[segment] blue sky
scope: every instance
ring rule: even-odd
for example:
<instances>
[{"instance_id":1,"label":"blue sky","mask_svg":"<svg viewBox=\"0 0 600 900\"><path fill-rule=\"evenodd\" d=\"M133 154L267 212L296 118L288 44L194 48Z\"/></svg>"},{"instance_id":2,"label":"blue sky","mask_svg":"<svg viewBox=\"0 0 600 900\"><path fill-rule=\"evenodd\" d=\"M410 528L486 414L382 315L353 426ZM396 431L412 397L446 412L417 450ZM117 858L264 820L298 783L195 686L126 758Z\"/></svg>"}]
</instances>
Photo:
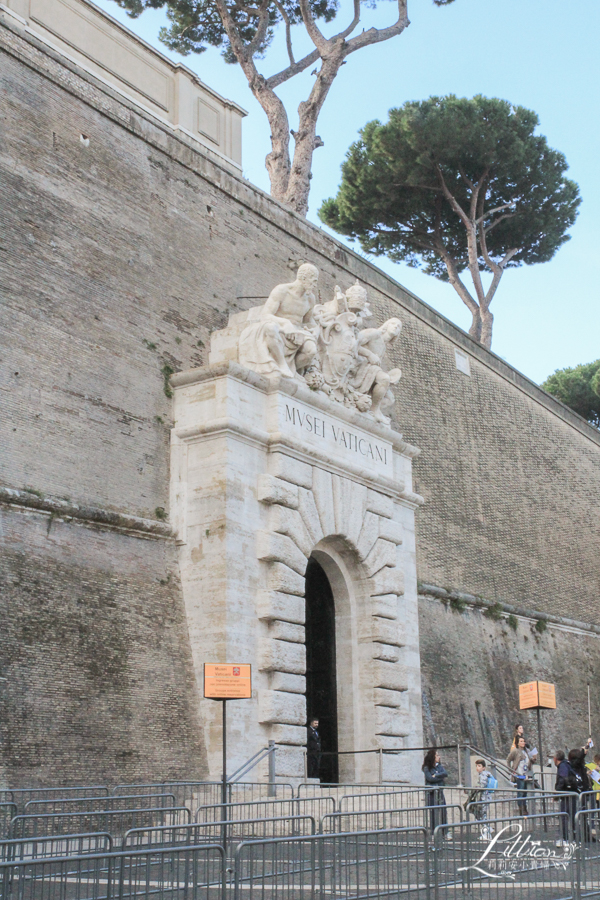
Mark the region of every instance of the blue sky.
<instances>
[{"instance_id":1,"label":"blue sky","mask_svg":"<svg viewBox=\"0 0 600 900\"><path fill-rule=\"evenodd\" d=\"M600 80L598 76L598 37L600 30L600 1L588 0L461 0L440 9L429 0L409 0L410 27L398 38L353 54L340 72L323 109L317 130L326 145L315 152L309 219L319 225L316 212L322 200L336 193L345 152L367 120L387 118L388 108L436 94L497 96L537 111L541 130L552 146L565 154L570 166L569 176L579 183L583 201L570 241L549 263L507 271L491 307L495 316L493 350L538 383L556 369L600 358L600 281L598 274L600 183L597 172L600 143ZM267 119L254 99L239 67L225 64L216 49L182 58L168 51L157 39L159 28L167 21L163 10L149 10L133 21L111 0L95 2L172 59L178 59L198 73L202 80L249 111L243 125L243 174L262 189L270 189L263 160L270 146ZM378 257L376 264L462 328L468 329L471 316L452 287L408 267ZM297 103L308 95L312 79L308 71L279 89L294 128ZM266 76L284 67L288 62L281 34L258 67ZM396 4L384 0L373 10L366 10L365 23L381 26L393 21ZM301 29L296 27L297 54L310 47ZM341 0L338 26L350 16L350 0Z\"/></svg>"}]
</instances>

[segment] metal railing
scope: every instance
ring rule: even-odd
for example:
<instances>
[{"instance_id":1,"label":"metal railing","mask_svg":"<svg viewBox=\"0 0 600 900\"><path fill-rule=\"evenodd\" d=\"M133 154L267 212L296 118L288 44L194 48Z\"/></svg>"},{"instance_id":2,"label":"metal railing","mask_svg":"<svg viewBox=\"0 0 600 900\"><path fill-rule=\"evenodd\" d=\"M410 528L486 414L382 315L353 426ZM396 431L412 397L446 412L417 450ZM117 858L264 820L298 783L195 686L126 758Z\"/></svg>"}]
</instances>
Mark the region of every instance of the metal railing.
<instances>
[{"instance_id":1,"label":"metal railing","mask_svg":"<svg viewBox=\"0 0 600 900\"><path fill-rule=\"evenodd\" d=\"M289 817L231 820L213 822L191 823L187 825L173 827L167 826L145 829L133 829L124 836L122 850L130 847L171 846L179 844L220 843L224 841L227 846L249 840L262 840L278 837L290 837L317 833L315 819L310 816Z\"/></svg>"},{"instance_id":2,"label":"metal railing","mask_svg":"<svg viewBox=\"0 0 600 900\"><path fill-rule=\"evenodd\" d=\"M109 792L107 786L97 785L92 785L88 786L68 787L36 788L12 788L6 793L10 793L12 802L17 805L19 814L23 811L28 802L35 799L44 800L86 797L108 796Z\"/></svg>"},{"instance_id":3,"label":"metal railing","mask_svg":"<svg viewBox=\"0 0 600 900\"><path fill-rule=\"evenodd\" d=\"M190 810L182 806L169 808L152 808L90 812L19 815L12 820L9 831L9 837L19 839L90 832L107 832L115 838L122 836L125 832L137 827L149 827L157 825L172 825L185 824L191 820Z\"/></svg>"},{"instance_id":4,"label":"metal railing","mask_svg":"<svg viewBox=\"0 0 600 900\"><path fill-rule=\"evenodd\" d=\"M344 833L364 831L416 828L433 830L438 823L443 821L453 823L462 821L463 811L459 805L440 805L422 806L392 809L373 810L354 812L338 812L326 815L321 818L320 833Z\"/></svg>"},{"instance_id":5,"label":"metal railing","mask_svg":"<svg viewBox=\"0 0 600 900\"><path fill-rule=\"evenodd\" d=\"M319 797L282 800L266 800L243 803L217 804L201 807L196 811L195 822L202 822L219 821L228 819L245 820L264 818L285 817L289 818L306 815L319 819L328 812L335 812L335 800L330 797Z\"/></svg>"},{"instance_id":6,"label":"metal railing","mask_svg":"<svg viewBox=\"0 0 600 900\"><path fill-rule=\"evenodd\" d=\"M330 900L367 900L404 896L418 900L429 898L429 857L427 833L422 829L403 829L343 834L330 834L307 837L241 843L235 852L233 900L315 900L326 897Z\"/></svg>"},{"instance_id":7,"label":"metal railing","mask_svg":"<svg viewBox=\"0 0 600 900\"><path fill-rule=\"evenodd\" d=\"M149 851L129 851L100 854L32 859L0 863L0 900L91 900L149 900L150 896L158 900L208 900L215 896L215 891L221 891L224 867L224 853L220 846L212 844L207 846L173 847Z\"/></svg>"},{"instance_id":8,"label":"metal railing","mask_svg":"<svg viewBox=\"0 0 600 900\"><path fill-rule=\"evenodd\" d=\"M29 815L34 815L58 813L105 812L116 810L123 810L157 808L173 808L177 805L175 795L171 793L156 793L152 794L144 794L93 797L43 800L31 800L25 805L24 814Z\"/></svg>"},{"instance_id":9,"label":"metal railing","mask_svg":"<svg viewBox=\"0 0 600 900\"><path fill-rule=\"evenodd\" d=\"M41 838L17 839L6 840L0 842L0 861L5 862L12 860L31 859L39 859L67 856L78 856L86 854L112 853L113 843L111 836L106 833L85 833L85 834L61 836L53 836Z\"/></svg>"}]
</instances>

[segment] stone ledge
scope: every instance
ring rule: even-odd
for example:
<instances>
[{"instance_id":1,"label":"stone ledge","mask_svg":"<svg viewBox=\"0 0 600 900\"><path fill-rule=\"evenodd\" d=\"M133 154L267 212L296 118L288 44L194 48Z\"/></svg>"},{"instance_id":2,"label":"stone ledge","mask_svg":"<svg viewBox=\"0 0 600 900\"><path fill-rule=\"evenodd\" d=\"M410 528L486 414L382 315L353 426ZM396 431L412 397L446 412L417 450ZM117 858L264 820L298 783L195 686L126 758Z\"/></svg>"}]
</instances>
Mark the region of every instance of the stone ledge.
<instances>
[{"instance_id":1,"label":"stone ledge","mask_svg":"<svg viewBox=\"0 0 600 900\"><path fill-rule=\"evenodd\" d=\"M471 608L486 609L495 608L502 612L535 621L543 620L549 624L568 629L573 629L600 634L600 626L563 617L500 601L494 602L475 595L458 591L450 591L430 584L418 583L418 599L429 599L434 598L447 603L453 599L461 601Z\"/></svg>"},{"instance_id":2,"label":"stone ledge","mask_svg":"<svg viewBox=\"0 0 600 900\"><path fill-rule=\"evenodd\" d=\"M95 526L130 534L137 537L167 540L174 539L170 526L165 523L115 512L92 506L84 506L57 498L42 496L23 490L0 487L0 504L32 510L67 521L72 520L91 526Z\"/></svg>"}]
</instances>

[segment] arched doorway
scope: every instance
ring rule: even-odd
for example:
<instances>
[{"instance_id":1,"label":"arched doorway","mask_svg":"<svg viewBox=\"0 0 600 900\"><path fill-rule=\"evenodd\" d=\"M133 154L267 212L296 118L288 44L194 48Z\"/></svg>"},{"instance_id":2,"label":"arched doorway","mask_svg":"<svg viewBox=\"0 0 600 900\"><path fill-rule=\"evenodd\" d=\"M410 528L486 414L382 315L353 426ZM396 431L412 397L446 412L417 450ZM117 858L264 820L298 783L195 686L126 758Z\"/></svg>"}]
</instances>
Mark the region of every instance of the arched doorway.
<instances>
[{"instance_id":1,"label":"arched doorway","mask_svg":"<svg viewBox=\"0 0 600 900\"><path fill-rule=\"evenodd\" d=\"M338 744L337 680L336 675L336 619L333 593L327 575L317 560L311 556L308 561L306 572L306 666L306 692L308 721L315 717L319 719L319 727L324 755L321 760L320 777L322 782L335 783L339 780L338 758L337 754Z\"/></svg>"}]
</instances>

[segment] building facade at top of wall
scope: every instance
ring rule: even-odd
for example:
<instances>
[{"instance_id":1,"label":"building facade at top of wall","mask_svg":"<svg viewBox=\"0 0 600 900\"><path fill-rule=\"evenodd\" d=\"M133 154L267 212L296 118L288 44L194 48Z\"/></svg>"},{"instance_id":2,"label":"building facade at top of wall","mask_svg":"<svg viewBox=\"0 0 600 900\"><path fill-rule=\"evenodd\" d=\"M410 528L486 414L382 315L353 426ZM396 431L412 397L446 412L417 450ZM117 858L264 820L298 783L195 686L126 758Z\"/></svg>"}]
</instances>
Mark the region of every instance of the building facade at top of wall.
<instances>
[{"instance_id":1,"label":"building facade at top of wall","mask_svg":"<svg viewBox=\"0 0 600 900\"><path fill-rule=\"evenodd\" d=\"M0 450L2 621L0 681L0 778L9 783L157 780L206 777L216 737L201 718L169 501L172 373L207 365L210 333L227 325L228 316L255 305L306 260L318 266L322 300L358 280L366 286L377 323L397 315L404 327L390 357L402 370L393 420L396 428L423 452L414 462L414 490L426 500L415 521L425 737L442 742L465 740L501 753L517 716L516 684L536 677L558 683L559 709L548 718L549 739L558 744L580 730L586 682L598 685L600 437L594 429L374 267L240 178L240 108L224 100L181 67L175 67L88 3L61 0L62 20L39 0L1 12L3 138L0 147L2 206L2 444ZM243 741L233 722L232 739Z\"/></svg>"}]
</instances>

